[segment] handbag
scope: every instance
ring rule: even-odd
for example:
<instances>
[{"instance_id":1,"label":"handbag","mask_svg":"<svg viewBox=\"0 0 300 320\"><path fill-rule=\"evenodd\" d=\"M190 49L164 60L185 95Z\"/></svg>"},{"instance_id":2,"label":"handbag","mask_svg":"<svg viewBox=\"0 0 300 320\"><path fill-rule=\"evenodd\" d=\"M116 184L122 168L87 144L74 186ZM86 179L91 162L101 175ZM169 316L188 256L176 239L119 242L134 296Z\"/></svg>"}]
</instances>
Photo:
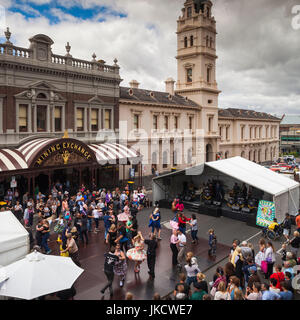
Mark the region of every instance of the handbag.
<instances>
[{"instance_id":1,"label":"handbag","mask_svg":"<svg viewBox=\"0 0 300 320\"><path fill-rule=\"evenodd\" d=\"M217 290L216 287L213 287L210 292L210 296L211 295L214 297L216 293Z\"/></svg>"},{"instance_id":2,"label":"handbag","mask_svg":"<svg viewBox=\"0 0 300 320\"><path fill-rule=\"evenodd\" d=\"M263 273L267 273L268 268L268 264L266 260L265 260L261 262L261 269Z\"/></svg>"}]
</instances>

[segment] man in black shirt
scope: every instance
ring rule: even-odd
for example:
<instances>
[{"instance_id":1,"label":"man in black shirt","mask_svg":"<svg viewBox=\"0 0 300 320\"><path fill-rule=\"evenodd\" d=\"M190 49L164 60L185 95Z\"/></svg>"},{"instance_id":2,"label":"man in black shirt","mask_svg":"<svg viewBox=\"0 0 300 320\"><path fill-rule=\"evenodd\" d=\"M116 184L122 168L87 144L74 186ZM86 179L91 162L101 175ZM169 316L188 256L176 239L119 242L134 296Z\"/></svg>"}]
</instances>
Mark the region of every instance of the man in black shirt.
<instances>
[{"instance_id":1,"label":"man in black shirt","mask_svg":"<svg viewBox=\"0 0 300 320\"><path fill-rule=\"evenodd\" d=\"M112 247L110 248L110 252L104 254L105 258L104 267L104 272L107 278L108 282L106 286L100 291L103 295L108 287L110 292L110 297L114 296L113 295L113 290L112 285L114 278L114 270L113 270L115 263L119 261L119 257L114 254L115 253L115 249L116 248Z\"/></svg>"},{"instance_id":2,"label":"man in black shirt","mask_svg":"<svg viewBox=\"0 0 300 320\"><path fill-rule=\"evenodd\" d=\"M150 239L151 240L145 240L144 243L148 245L147 254L147 262L149 270L148 272L151 278L154 279L155 277L155 271L156 253L157 245L156 236L152 233L151 232Z\"/></svg>"}]
</instances>

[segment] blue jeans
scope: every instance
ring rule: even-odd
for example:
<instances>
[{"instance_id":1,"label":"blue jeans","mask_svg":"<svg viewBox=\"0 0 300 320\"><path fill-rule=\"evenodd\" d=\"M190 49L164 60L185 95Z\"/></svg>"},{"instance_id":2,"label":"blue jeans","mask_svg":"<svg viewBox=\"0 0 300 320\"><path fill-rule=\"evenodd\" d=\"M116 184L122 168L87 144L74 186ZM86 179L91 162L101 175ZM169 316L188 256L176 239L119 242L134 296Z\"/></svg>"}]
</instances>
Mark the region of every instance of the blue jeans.
<instances>
[{"instance_id":1,"label":"blue jeans","mask_svg":"<svg viewBox=\"0 0 300 320\"><path fill-rule=\"evenodd\" d=\"M191 230L191 236L193 240L193 241L198 240L197 234L198 230Z\"/></svg>"},{"instance_id":2,"label":"blue jeans","mask_svg":"<svg viewBox=\"0 0 300 320\"><path fill-rule=\"evenodd\" d=\"M182 227L180 225L179 229L185 236L186 233L186 226Z\"/></svg>"},{"instance_id":3,"label":"blue jeans","mask_svg":"<svg viewBox=\"0 0 300 320\"><path fill-rule=\"evenodd\" d=\"M49 232L45 233L42 237L41 247L45 249L46 252L50 251L50 249L48 245L47 241L49 237Z\"/></svg>"},{"instance_id":4,"label":"blue jeans","mask_svg":"<svg viewBox=\"0 0 300 320\"><path fill-rule=\"evenodd\" d=\"M92 220L93 219L89 218L87 220L87 227L88 231L92 231Z\"/></svg>"},{"instance_id":5,"label":"blue jeans","mask_svg":"<svg viewBox=\"0 0 300 320\"><path fill-rule=\"evenodd\" d=\"M187 277L187 278L186 282L190 287L191 283L195 283L193 284L197 283L197 277L195 276L191 277Z\"/></svg>"}]
</instances>

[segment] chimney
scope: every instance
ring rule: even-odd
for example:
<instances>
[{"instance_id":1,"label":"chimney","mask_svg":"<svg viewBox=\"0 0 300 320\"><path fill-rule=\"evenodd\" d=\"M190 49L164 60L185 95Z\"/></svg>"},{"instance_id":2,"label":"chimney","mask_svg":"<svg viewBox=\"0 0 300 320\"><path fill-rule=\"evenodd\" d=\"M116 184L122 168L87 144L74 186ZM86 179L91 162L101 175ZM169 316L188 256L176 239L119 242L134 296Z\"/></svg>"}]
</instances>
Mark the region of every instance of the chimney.
<instances>
[{"instance_id":1,"label":"chimney","mask_svg":"<svg viewBox=\"0 0 300 320\"><path fill-rule=\"evenodd\" d=\"M133 88L138 89L140 84L140 82L139 84L136 80L132 80L129 84L131 88Z\"/></svg>"},{"instance_id":2,"label":"chimney","mask_svg":"<svg viewBox=\"0 0 300 320\"><path fill-rule=\"evenodd\" d=\"M174 94L174 86L175 82L174 79L170 78L169 78L165 81L166 87L166 92L173 96Z\"/></svg>"}]
</instances>

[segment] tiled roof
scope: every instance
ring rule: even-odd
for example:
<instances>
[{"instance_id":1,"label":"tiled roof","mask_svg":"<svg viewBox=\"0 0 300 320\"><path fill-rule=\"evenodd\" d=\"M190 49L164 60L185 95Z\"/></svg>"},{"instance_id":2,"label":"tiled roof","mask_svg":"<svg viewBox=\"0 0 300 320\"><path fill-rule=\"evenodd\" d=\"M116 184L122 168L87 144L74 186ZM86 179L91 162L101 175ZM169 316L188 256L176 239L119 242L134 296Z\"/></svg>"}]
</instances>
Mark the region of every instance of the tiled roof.
<instances>
[{"instance_id":1,"label":"tiled roof","mask_svg":"<svg viewBox=\"0 0 300 320\"><path fill-rule=\"evenodd\" d=\"M193 107L200 107L195 102L177 94L171 96L171 99L169 99L169 94L166 92L161 92L141 89L125 87L120 87L120 99L144 102L153 103L165 104L182 106ZM133 93L131 96L129 93L130 89L131 89Z\"/></svg>"},{"instance_id":2,"label":"tiled roof","mask_svg":"<svg viewBox=\"0 0 300 320\"><path fill-rule=\"evenodd\" d=\"M255 119L274 120L280 121L280 118L278 118L270 114L269 114L262 112L258 112L253 110L237 109L233 108L229 108L227 109L219 109L219 117L234 118L240 118Z\"/></svg>"}]
</instances>

